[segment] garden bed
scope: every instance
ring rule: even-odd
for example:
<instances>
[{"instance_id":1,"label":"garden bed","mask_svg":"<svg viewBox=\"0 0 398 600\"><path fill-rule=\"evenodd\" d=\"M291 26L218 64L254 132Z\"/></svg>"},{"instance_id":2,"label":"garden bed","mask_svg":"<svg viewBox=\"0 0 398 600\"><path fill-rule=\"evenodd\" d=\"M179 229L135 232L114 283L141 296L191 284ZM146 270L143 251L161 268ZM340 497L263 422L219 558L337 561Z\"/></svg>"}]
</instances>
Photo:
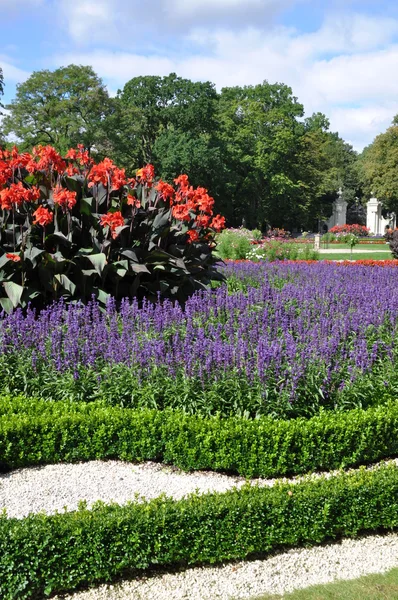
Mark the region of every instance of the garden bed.
<instances>
[{"instance_id":1,"label":"garden bed","mask_svg":"<svg viewBox=\"0 0 398 600\"><path fill-rule=\"evenodd\" d=\"M257 486L253 480L238 490L172 499L161 497L123 505L100 504L54 515L34 514L0 518L0 595L5 598L33 598L123 576L127 571L156 565L171 566L218 563L294 546L353 536L364 531L398 527L398 470L395 464L335 473L331 470L370 464L398 455L397 353L398 294L396 262L390 261L380 268L357 264L281 263L277 264L229 263L222 268L228 282L216 289L195 294L183 308L170 302L154 304L123 301L119 311L111 301L103 312L95 302L66 308L61 302L38 315L16 311L0 320L0 389L9 393L0 397L0 467L11 482L10 469L59 463L56 469L84 469L84 465L65 466L60 463L119 460L137 463L153 462L150 468L213 471L208 476L228 486L244 483L237 476L263 479L328 472L295 480Z\"/></svg>"}]
</instances>

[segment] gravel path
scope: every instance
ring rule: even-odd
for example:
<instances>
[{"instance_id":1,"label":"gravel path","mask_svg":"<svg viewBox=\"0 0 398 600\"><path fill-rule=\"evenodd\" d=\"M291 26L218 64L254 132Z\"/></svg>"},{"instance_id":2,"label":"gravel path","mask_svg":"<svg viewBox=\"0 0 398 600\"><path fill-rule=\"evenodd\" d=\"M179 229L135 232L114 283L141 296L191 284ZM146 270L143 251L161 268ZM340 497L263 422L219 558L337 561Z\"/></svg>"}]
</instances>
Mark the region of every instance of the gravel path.
<instances>
[{"instance_id":1,"label":"gravel path","mask_svg":"<svg viewBox=\"0 0 398 600\"><path fill-rule=\"evenodd\" d=\"M240 562L219 567L194 568L176 573L164 573L111 585L105 585L86 591L61 597L65 600L222 600L242 600L252 598L262 594L281 594L313 585L327 583L340 579L353 579L368 574L385 572L394 567L398 567L398 533L382 536L372 536L355 540L343 540L342 542L309 549L296 549L274 556L262 561ZM52 600L62 600L58 595Z\"/></svg>"},{"instance_id":2,"label":"gravel path","mask_svg":"<svg viewBox=\"0 0 398 600\"><path fill-rule=\"evenodd\" d=\"M77 509L79 500L86 500L89 507L98 500L123 504L130 500L134 500L137 494L140 498L152 499L164 493L168 496L178 499L196 491L203 493L211 491L224 492L236 486L241 487L245 482L244 478L225 475L212 472L198 472L186 473L175 468L150 462L139 464L128 463L119 461L92 461L83 463L50 465L16 470L0 476L0 509L7 508L7 516L21 518L33 513L44 511L50 514L59 511ZM272 480L263 480L263 485L272 485Z\"/></svg>"},{"instance_id":3,"label":"gravel path","mask_svg":"<svg viewBox=\"0 0 398 600\"><path fill-rule=\"evenodd\" d=\"M225 492L233 488L240 488L247 480L243 477L227 475L209 471L198 471L187 473L176 468L156 463L149 462L138 464L119 461L91 461L83 463L65 463L20 469L0 476L0 510L6 508L8 517L24 518L30 513L46 512L48 514L77 510L79 501L85 500L90 508L95 501L100 500L107 503L115 502L122 505L129 501L144 499L152 499L164 494L175 499L179 499L191 493ZM313 479L321 477L331 477L339 472L333 471L328 473L317 473L289 478L258 479L252 480L252 485L271 486L278 481L296 483L305 479ZM398 459L384 462L394 462L398 467ZM376 468L383 462L368 468Z\"/></svg>"}]
</instances>

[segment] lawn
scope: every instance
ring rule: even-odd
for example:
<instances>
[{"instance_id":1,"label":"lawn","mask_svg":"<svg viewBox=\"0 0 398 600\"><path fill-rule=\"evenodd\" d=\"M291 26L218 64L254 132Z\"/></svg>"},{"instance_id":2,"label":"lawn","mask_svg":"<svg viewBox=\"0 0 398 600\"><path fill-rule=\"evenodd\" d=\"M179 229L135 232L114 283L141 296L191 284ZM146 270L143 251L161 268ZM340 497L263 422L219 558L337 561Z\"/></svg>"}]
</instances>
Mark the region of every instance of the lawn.
<instances>
[{"instance_id":1,"label":"lawn","mask_svg":"<svg viewBox=\"0 0 398 600\"><path fill-rule=\"evenodd\" d=\"M253 598L253 600L359 600L396 600L398 597L398 569L393 569L385 574L377 574L359 578L355 580L338 582L326 585L315 586L296 591L292 593L281 596L269 595Z\"/></svg>"},{"instance_id":2,"label":"lawn","mask_svg":"<svg viewBox=\"0 0 398 600\"><path fill-rule=\"evenodd\" d=\"M319 254L320 260L378 260L387 260L392 258L391 252L355 252L351 254L349 250L348 251L339 253L331 252L323 252Z\"/></svg>"},{"instance_id":3,"label":"lawn","mask_svg":"<svg viewBox=\"0 0 398 600\"><path fill-rule=\"evenodd\" d=\"M360 250L366 252L390 252L389 245L387 244L357 244L355 247L356 250ZM336 244L332 243L326 244L321 242L320 246L322 250L323 249L350 250L350 246L347 244Z\"/></svg>"}]
</instances>

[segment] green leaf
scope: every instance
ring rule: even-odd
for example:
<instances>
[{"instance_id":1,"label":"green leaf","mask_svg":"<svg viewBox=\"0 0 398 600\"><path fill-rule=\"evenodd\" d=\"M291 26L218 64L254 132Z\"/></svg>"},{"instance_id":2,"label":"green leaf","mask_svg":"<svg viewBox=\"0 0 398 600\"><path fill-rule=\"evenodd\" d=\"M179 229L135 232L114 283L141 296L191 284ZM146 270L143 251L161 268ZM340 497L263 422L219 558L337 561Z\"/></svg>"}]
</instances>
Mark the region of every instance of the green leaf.
<instances>
[{"instance_id":1,"label":"green leaf","mask_svg":"<svg viewBox=\"0 0 398 600\"><path fill-rule=\"evenodd\" d=\"M130 268L133 272L138 273L147 273L149 274L150 272L146 266L142 264L130 263Z\"/></svg>"},{"instance_id":2,"label":"green leaf","mask_svg":"<svg viewBox=\"0 0 398 600\"><path fill-rule=\"evenodd\" d=\"M20 302L21 298L24 288L21 286L11 281L8 281L3 283L6 293L11 302L13 307L16 308Z\"/></svg>"},{"instance_id":3,"label":"green leaf","mask_svg":"<svg viewBox=\"0 0 398 600\"><path fill-rule=\"evenodd\" d=\"M24 253L24 258L25 260L29 260L33 265L34 267L37 263L37 258L43 254L44 250L38 248L33 246L27 248Z\"/></svg>"},{"instance_id":4,"label":"green leaf","mask_svg":"<svg viewBox=\"0 0 398 600\"><path fill-rule=\"evenodd\" d=\"M13 305L10 299L8 298L2 297L4 298L0 298L0 304L3 310L9 314L11 313L13 309Z\"/></svg>"},{"instance_id":5,"label":"green leaf","mask_svg":"<svg viewBox=\"0 0 398 600\"><path fill-rule=\"evenodd\" d=\"M98 288L93 290L95 295L100 303L104 305L105 305L109 298L111 297L110 294L107 293L103 290Z\"/></svg>"},{"instance_id":6,"label":"green leaf","mask_svg":"<svg viewBox=\"0 0 398 600\"><path fill-rule=\"evenodd\" d=\"M86 255L88 259L92 264L97 273L101 276L103 271L106 264L106 257L104 253L98 253L100 254L96 254Z\"/></svg>"},{"instance_id":7,"label":"green leaf","mask_svg":"<svg viewBox=\"0 0 398 600\"><path fill-rule=\"evenodd\" d=\"M71 177L66 176L65 178L65 182L67 187L70 191L74 191L79 195L80 191L81 192L84 180L84 177L80 175L75 175Z\"/></svg>"},{"instance_id":8,"label":"green leaf","mask_svg":"<svg viewBox=\"0 0 398 600\"><path fill-rule=\"evenodd\" d=\"M127 249L122 251L121 250L121 255L135 262L139 262L138 256L137 255L135 251L131 249Z\"/></svg>"},{"instance_id":9,"label":"green leaf","mask_svg":"<svg viewBox=\"0 0 398 600\"><path fill-rule=\"evenodd\" d=\"M172 211L163 209L164 210L159 211L155 218L153 222L153 229L160 229L167 225L171 217L171 212Z\"/></svg>"},{"instance_id":10,"label":"green leaf","mask_svg":"<svg viewBox=\"0 0 398 600\"><path fill-rule=\"evenodd\" d=\"M65 236L62 232L58 231L59 232L54 232L54 233L47 236L47 241L50 245L52 244L61 245L65 247L70 248L71 244L72 244L71 235L69 237Z\"/></svg>"},{"instance_id":11,"label":"green leaf","mask_svg":"<svg viewBox=\"0 0 398 600\"><path fill-rule=\"evenodd\" d=\"M93 198L88 197L84 197L80 203L80 210L81 214L86 214L84 215L91 216L92 214L92 204Z\"/></svg>"},{"instance_id":12,"label":"green leaf","mask_svg":"<svg viewBox=\"0 0 398 600\"><path fill-rule=\"evenodd\" d=\"M66 275L62 274L57 274L53 277L62 285L63 288L69 292L72 296L74 295L76 290L76 286Z\"/></svg>"}]
</instances>

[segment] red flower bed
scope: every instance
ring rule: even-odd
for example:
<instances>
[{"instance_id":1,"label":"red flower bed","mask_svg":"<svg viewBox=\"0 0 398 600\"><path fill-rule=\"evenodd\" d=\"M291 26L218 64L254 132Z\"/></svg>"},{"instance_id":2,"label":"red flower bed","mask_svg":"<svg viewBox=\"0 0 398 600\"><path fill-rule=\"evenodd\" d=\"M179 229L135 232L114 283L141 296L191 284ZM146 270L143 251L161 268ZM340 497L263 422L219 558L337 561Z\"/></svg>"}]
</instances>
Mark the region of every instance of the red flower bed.
<instances>
[{"instance_id":1,"label":"red flower bed","mask_svg":"<svg viewBox=\"0 0 398 600\"><path fill-rule=\"evenodd\" d=\"M334 226L328 232L337 235L342 234L344 235L349 234L353 234L359 237L360 236L365 237L369 235L370 229L365 226L357 224L350 225L344 224L346 225Z\"/></svg>"}]
</instances>

